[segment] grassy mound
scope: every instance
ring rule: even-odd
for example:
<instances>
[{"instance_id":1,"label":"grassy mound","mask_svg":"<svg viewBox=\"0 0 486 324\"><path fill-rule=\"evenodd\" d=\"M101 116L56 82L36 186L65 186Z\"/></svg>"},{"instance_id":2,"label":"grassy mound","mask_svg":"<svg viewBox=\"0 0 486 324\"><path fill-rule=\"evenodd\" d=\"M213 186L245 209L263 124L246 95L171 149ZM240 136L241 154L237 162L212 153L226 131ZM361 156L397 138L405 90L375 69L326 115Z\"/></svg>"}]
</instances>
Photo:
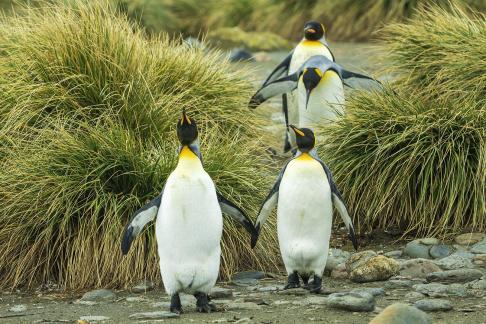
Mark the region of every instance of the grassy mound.
<instances>
[{"instance_id":1,"label":"grassy mound","mask_svg":"<svg viewBox=\"0 0 486 324\"><path fill-rule=\"evenodd\" d=\"M473 20L455 8L453 14L436 7L426 14L421 14L405 26L401 24L389 27L390 34L386 36L388 48L393 51L391 72L398 75L398 80L383 92L367 92L355 93L346 103L346 115L328 128L321 130L326 137L326 144L321 144L320 150L334 171L345 196L362 230L397 226L407 233L443 235L467 229L485 231L486 226L486 107L484 103L486 98L484 76L476 60L484 56L486 49L484 41L476 44L483 47L476 49L464 39L464 31L468 28L472 43L486 33L484 19ZM457 63L464 67L462 75L455 75L459 70ZM457 55L461 58L450 63L446 60ZM462 94L452 100L451 92ZM409 45L402 44L406 38ZM424 23L425 17L432 20ZM414 62L405 62L408 57Z\"/></svg>"},{"instance_id":2,"label":"grassy mound","mask_svg":"<svg viewBox=\"0 0 486 324\"><path fill-rule=\"evenodd\" d=\"M207 38L210 44L218 48L226 49L230 49L238 47L241 47L251 51L266 51L291 50L292 44L283 38L275 34L268 32L246 32L237 27L232 27L230 28L220 28L213 31L208 34Z\"/></svg>"},{"instance_id":3,"label":"grassy mound","mask_svg":"<svg viewBox=\"0 0 486 324\"><path fill-rule=\"evenodd\" d=\"M261 189L268 188L267 174L272 170L261 143L262 133L259 120L248 116L245 106L252 87L244 78L242 71L234 72L218 53L204 53L200 50L183 46L164 37L148 40L140 29L115 14L111 5L75 0L71 6L58 5L29 10L24 17L13 17L0 21L0 117L1 121L0 172L0 270L2 287L30 286L53 279L68 288L83 288L93 286L126 286L145 277L158 281L159 275L153 228L149 228L135 243L128 257L122 257L119 245L123 229L134 211L161 190L168 174L176 164L176 147L175 124L183 107L199 121L205 167L220 190L242 206L250 215L254 215L265 193ZM278 251L275 238L268 234L263 238L265 251L251 251L248 234L228 220L225 224L221 275L225 278L234 271L252 267L269 269L275 265Z\"/></svg>"}]
</instances>

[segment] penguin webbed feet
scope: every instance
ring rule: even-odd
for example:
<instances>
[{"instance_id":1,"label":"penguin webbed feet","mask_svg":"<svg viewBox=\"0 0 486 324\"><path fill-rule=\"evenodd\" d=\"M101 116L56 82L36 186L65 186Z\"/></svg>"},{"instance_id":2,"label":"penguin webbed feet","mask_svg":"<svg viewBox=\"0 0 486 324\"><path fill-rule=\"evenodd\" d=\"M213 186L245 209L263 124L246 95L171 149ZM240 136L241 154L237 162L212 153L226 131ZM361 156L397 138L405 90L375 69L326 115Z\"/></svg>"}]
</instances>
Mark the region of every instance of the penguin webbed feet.
<instances>
[{"instance_id":1,"label":"penguin webbed feet","mask_svg":"<svg viewBox=\"0 0 486 324\"><path fill-rule=\"evenodd\" d=\"M316 275L314 275L314 277L313 281L312 281L303 287L304 289L309 290L310 294L311 293L319 294L322 288L322 277L320 277Z\"/></svg>"},{"instance_id":2,"label":"penguin webbed feet","mask_svg":"<svg viewBox=\"0 0 486 324\"><path fill-rule=\"evenodd\" d=\"M299 278L297 271L294 271L294 272L288 275L288 278L287 283L284 287L283 289L285 290L290 289L298 288L300 287L300 283Z\"/></svg>"},{"instance_id":3,"label":"penguin webbed feet","mask_svg":"<svg viewBox=\"0 0 486 324\"><path fill-rule=\"evenodd\" d=\"M179 294L177 293L171 296L170 308L170 312L177 314L181 314L183 312Z\"/></svg>"},{"instance_id":4,"label":"penguin webbed feet","mask_svg":"<svg viewBox=\"0 0 486 324\"><path fill-rule=\"evenodd\" d=\"M195 294L194 295L197 301L196 302L196 308L198 312L203 313L208 313L215 312L217 309L215 305L210 303L209 304L210 299L208 295L205 293L199 292Z\"/></svg>"}]
</instances>

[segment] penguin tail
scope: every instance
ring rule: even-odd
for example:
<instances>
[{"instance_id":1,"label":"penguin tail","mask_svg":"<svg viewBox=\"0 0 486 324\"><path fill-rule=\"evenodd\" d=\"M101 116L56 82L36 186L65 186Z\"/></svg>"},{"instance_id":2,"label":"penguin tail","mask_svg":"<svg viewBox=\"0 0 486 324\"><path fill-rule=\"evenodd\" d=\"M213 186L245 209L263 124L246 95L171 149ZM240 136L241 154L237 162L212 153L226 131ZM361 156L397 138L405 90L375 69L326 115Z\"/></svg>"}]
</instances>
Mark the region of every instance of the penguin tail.
<instances>
[{"instance_id":1,"label":"penguin tail","mask_svg":"<svg viewBox=\"0 0 486 324\"><path fill-rule=\"evenodd\" d=\"M255 248L256 245L259 237L260 231L260 223L257 223L255 227L255 231L254 235L251 236L251 247L252 249Z\"/></svg>"}]
</instances>

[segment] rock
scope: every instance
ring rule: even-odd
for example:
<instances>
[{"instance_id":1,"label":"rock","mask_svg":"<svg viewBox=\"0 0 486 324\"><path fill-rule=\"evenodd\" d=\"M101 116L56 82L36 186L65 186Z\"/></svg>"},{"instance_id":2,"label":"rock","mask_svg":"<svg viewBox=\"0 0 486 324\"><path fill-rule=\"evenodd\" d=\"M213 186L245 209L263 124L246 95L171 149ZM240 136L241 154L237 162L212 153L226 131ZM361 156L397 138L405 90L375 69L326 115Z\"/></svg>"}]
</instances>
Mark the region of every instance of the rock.
<instances>
[{"instance_id":1,"label":"rock","mask_svg":"<svg viewBox=\"0 0 486 324\"><path fill-rule=\"evenodd\" d=\"M426 278L428 282L434 282L455 283L463 283L468 282L479 279L484 275L481 271L474 269L457 269L455 270L450 270L437 272L429 273Z\"/></svg>"},{"instance_id":2,"label":"rock","mask_svg":"<svg viewBox=\"0 0 486 324\"><path fill-rule=\"evenodd\" d=\"M413 291L408 293L404 296L407 300L411 301L415 301L423 298L426 297L424 294L417 292Z\"/></svg>"},{"instance_id":3,"label":"rock","mask_svg":"<svg viewBox=\"0 0 486 324\"><path fill-rule=\"evenodd\" d=\"M262 306L255 304L257 303L249 302L232 302L225 305L226 310L259 310L263 307Z\"/></svg>"},{"instance_id":4,"label":"rock","mask_svg":"<svg viewBox=\"0 0 486 324\"><path fill-rule=\"evenodd\" d=\"M405 254L412 258L416 258L429 259L431 258L429 251L431 247L428 245L420 243L419 240L415 240L410 242L405 246L404 253Z\"/></svg>"},{"instance_id":5,"label":"rock","mask_svg":"<svg viewBox=\"0 0 486 324\"><path fill-rule=\"evenodd\" d=\"M425 278L428 273L440 271L442 269L431 261L424 259L414 259L410 260L407 260L400 265L400 275L403 276L413 278Z\"/></svg>"},{"instance_id":6,"label":"rock","mask_svg":"<svg viewBox=\"0 0 486 324\"><path fill-rule=\"evenodd\" d=\"M379 314L371 320L369 324L426 324L432 324L432 321L427 314L420 310L414 307L404 304L400 303L396 303L387 307Z\"/></svg>"},{"instance_id":7,"label":"rock","mask_svg":"<svg viewBox=\"0 0 486 324\"><path fill-rule=\"evenodd\" d=\"M79 318L81 319L79 320L83 321L87 321L88 323L100 321L105 321L110 319L109 317L103 316L83 316Z\"/></svg>"},{"instance_id":8,"label":"rock","mask_svg":"<svg viewBox=\"0 0 486 324\"><path fill-rule=\"evenodd\" d=\"M386 257L382 255L378 255L371 258L364 263L357 267L349 273L349 277L352 281L361 283L365 282L380 281L386 280L395 275L399 272L400 265L396 260Z\"/></svg>"},{"instance_id":9,"label":"rock","mask_svg":"<svg viewBox=\"0 0 486 324\"><path fill-rule=\"evenodd\" d=\"M442 297L453 296L466 297L468 294L466 289L464 285L458 284L445 285L438 283L431 283L429 284L418 284L413 286L414 290L425 295L432 297Z\"/></svg>"},{"instance_id":10,"label":"rock","mask_svg":"<svg viewBox=\"0 0 486 324\"><path fill-rule=\"evenodd\" d=\"M133 287L132 287L131 291L134 293L145 293L145 292L153 290L155 286L154 283L148 280L144 280L143 282Z\"/></svg>"},{"instance_id":11,"label":"rock","mask_svg":"<svg viewBox=\"0 0 486 324\"><path fill-rule=\"evenodd\" d=\"M460 245L471 245L477 243L482 240L486 237L486 234L480 233L466 233L464 234L459 235L455 238L455 242Z\"/></svg>"},{"instance_id":12,"label":"rock","mask_svg":"<svg viewBox=\"0 0 486 324\"><path fill-rule=\"evenodd\" d=\"M282 295L297 295L297 296L309 294L309 291L305 289L301 288L297 288L295 289L290 289L278 291L277 294Z\"/></svg>"},{"instance_id":13,"label":"rock","mask_svg":"<svg viewBox=\"0 0 486 324\"><path fill-rule=\"evenodd\" d=\"M235 324L239 324L254 323L254 322L251 318L245 317L247 318L242 318L234 322Z\"/></svg>"},{"instance_id":14,"label":"rock","mask_svg":"<svg viewBox=\"0 0 486 324\"><path fill-rule=\"evenodd\" d=\"M442 299L423 299L415 302L414 305L417 308L424 311L447 311L452 310L453 307L450 301Z\"/></svg>"},{"instance_id":15,"label":"rock","mask_svg":"<svg viewBox=\"0 0 486 324\"><path fill-rule=\"evenodd\" d=\"M481 279L483 280L478 280L470 282L465 286L470 289L481 290L486 290L486 279Z\"/></svg>"},{"instance_id":16,"label":"rock","mask_svg":"<svg viewBox=\"0 0 486 324\"><path fill-rule=\"evenodd\" d=\"M340 249L330 249L328 258L326 263L325 270L326 271L331 271L333 270L339 265L346 262L350 257L352 255L348 252Z\"/></svg>"},{"instance_id":17,"label":"rock","mask_svg":"<svg viewBox=\"0 0 486 324\"><path fill-rule=\"evenodd\" d=\"M455 252L449 256L436 261L434 263L444 270L451 270L465 268L473 268L474 266L472 262L472 258L474 257L474 254L466 252Z\"/></svg>"},{"instance_id":18,"label":"rock","mask_svg":"<svg viewBox=\"0 0 486 324\"><path fill-rule=\"evenodd\" d=\"M265 286L257 288L257 291L262 292L269 292L278 291L279 289L279 287L275 286Z\"/></svg>"},{"instance_id":19,"label":"rock","mask_svg":"<svg viewBox=\"0 0 486 324\"><path fill-rule=\"evenodd\" d=\"M342 309L352 311L364 311L369 312L374 310L375 302L373 295L366 293L362 293L346 292L344 293L336 293L329 295L327 299L327 303L330 307Z\"/></svg>"},{"instance_id":20,"label":"rock","mask_svg":"<svg viewBox=\"0 0 486 324\"><path fill-rule=\"evenodd\" d=\"M148 320L159 319L172 318L179 317L179 315L178 314L166 311L158 311L154 312L137 313L129 315L129 318L133 320Z\"/></svg>"},{"instance_id":21,"label":"rock","mask_svg":"<svg viewBox=\"0 0 486 324\"><path fill-rule=\"evenodd\" d=\"M16 312L14 313L24 312L28 309L27 308L26 306L22 304L17 304L19 305L15 305L8 309L9 312Z\"/></svg>"},{"instance_id":22,"label":"rock","mask_svg":"<svg viewBox=\"0 0 486 324\"><path fill-rule=\"evenodd\" d=\"M429 254L435 259L440 259L449 256L452 252L449 246L441 244L442 245L436 245L431 247L429 251Z\"/></svg>"},{"instance_id":23,"label":"rock","mask_svg":"<svg viewBox=\"0 0 486 324\"><path fill-rule=\"evenodd\" d=\"M93 306L98 304L98 302L90 301L81 300L77 300L73 302L75 304L87 306Z\"/></svg>"},{"instance_id":24,"label":"rock","mask_svg":"<svg viewBox=\"0 0 486 324\"><path fill-rule=\"evenodd\" d=\"M394 250L396 251L392 251L384 253L385 256L396 259L401 257L403 254L404 253L400 250Z\"/></svg>"},{"instance_id":25,"label":"rock","mask_svg":"<svg viewBox=\"0 0 486 324\"><path fill-rule=\"evenodd\" d=\"M417 242L424 245L428 245L433 246L431 245L436 245L440 244L440 241L436 238L421 238L416 240Z\"/></svg>"},{"instance_id":26,"label":"rock","mask_svg":"<svg viewBox=\"0 0 486 324\"><path fill-rule=\"evenodd\" d=\"M370 294L375 297L382 296L386 295L385 294L385 292L383 288L367 287L363 287L365 288L357 288L350 291L353 293L359 293L357 294L363 293Z\"/></svg>"},{"instance_id":27,"label":"rock","mask_svg":"<svg viewBox=\"0 0 486 324\"><path fill-rule=\"evenodd\" d=\"M292 304L300 306L317 305L325 305L327 302L328 298L326 297L312 296L311 296L304 298L305 299L300 298L293 302L292 303Z\"/></svg>"},{"instance_id":28,"label":"rock","mask_svg":"<svg viewBox=\"0 0 486 324\"><path fill-rule=\"evenodd\" d=\"M377 256L376 252L369 250L365 250L367 251L363 251L352 254L349 258L345 263L346 269L348 273L350 273L355 269L360 266L364 264L370 259L373 257Z\"/></svg>"},{"instance_id":29,"label":"rock","mask_svg":"<svg viewBox=\"0 0 486 324\"><path fill-rule=\"evenodd\" d=\"M231 283L238 286L254 286L258 284L258 280L257 279L247 278L244 278L240 279L232 280Z\"/></svg>"},{"instance_id":30,"label":"rock","mask_svg":"<svg viewBox=\"0 0 486 324\"><path fill-rule=\"evenodd\" d=\"M255 60L254 59L252 53L244 49L240 48L236 48L236 49L231 50L229 54L229 58L228 58L230 62L237 62L246 61L250 62Z\"/></svg>"},{"instance_id":31,"label":"rock","mask_svg":"<svg viewBox=\"0 0 486 324\"><path fill-rule=\"evenodd\" d=\"M250 279L254 279L259 280L265 278L265 273L260 271L245 271L236 273L232 276L232 280Z\"/></svg>"},{"instance_id":32,"label":"rock","mask_svg":"<svg viewBox=\"0 0 486 324\"><path fill-rule=\"evenodd\" d=\"M344 263L342 263L337 266L331 271L331 278L340 279L347 279L349 275L348 274L346 270L346 267Z\"/></svg>"},{"instance_id":33,"label":"rock","mask_svg":"<svg viewBox=\"0 0 486 324\"><path fill-rule=\"evenodd\" d=\"M474 256L473 260L472 260L475 265L482 267L486 267L486 254L479 254L475 256Z\"/></svg>"},{"instance_id":34,"label":"rock","mask_svg":"<svg viewBox=\"0 0 486 324\"><path fill-rule=\"evenodd\" d=\"M128 302L141 302L146 301L146 299L142 297L127 297L124 299Z\"/></svg>"},{"instance_id":35,"label":"rock","mask_svg":"<svg viewBox=\"0 0 486 324\"><path fill-rule=\"evenodd\" d=\"M161 302L156 302L151 304L151 306L155 308L168 309L170 306L170 302L168 301L163 301Z\"/></svg>"},{"instance_id":36,"label":"rock","mask_svg":"<svg viewBox=\"0 0 486 324\"><path fill-rule=\"evenodd\" d=\"M385 288L390 289L404 288L408 288L412 287L414 283L410 280L396 279L392 280L388 280L384 285Z\"/></svg>"},{"instance_id":37,"label":"rock","mask_svg":"<svg viewBox=\"0 0 486 324\"><path fill-rule=\"evenodd\" d=\"M82 296L81 300L84 301L92 301L109 300L113 300L117 297L113 291L106 289L97 289L99 290L95 290L87 292Z\"/></svg>"},{"instance_id":38,"label":"rock","mask_svg":"<svg viewBox=\"0 0 486 324\"><path fill-rule=\"evenodd\" d=\"M213 287L210 292L209 294L211 297L211 298L215 299L232 298L233 296L233 291L230 289L223 288L219 287Z\"/></svg>"},{"instance_id":39,"label":"rock","mask_svg":"<svg viewBox=\"0 0 486 324\"><path fill-rule=\"evenodd\" d=\"M266 52L258 52L254 54L254 58L256 62L267 62L271 60L271 59L270 55Z\"/></svg>"},{"instance_id":40,"label":"rock","mask_svg":"<svg viewBox=\"0 0 486 324\"><path fill-rule=\"evenodd\" d=\"M483 240L471 246L471 252L478 254L486 254L486 239L483 239Z\"/></svg>"}]
</instances>

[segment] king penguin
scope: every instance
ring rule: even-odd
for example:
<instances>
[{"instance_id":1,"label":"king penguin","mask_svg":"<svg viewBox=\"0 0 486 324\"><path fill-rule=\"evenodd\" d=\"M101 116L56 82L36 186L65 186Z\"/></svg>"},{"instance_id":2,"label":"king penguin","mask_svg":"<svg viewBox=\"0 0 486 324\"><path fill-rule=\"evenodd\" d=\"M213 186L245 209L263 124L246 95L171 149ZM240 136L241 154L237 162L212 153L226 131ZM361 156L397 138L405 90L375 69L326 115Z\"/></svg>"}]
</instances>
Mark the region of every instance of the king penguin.
<instances>
[{"instance_id":1,"label":"king penguin","mask_svg":"<svg viewBox=\"0 0 486 324\"><path fill-rule=\"evenodd\" d=\"M330 49L325 37L325 29L322 23L311 21L305 24L303 32L304 34L303 38L298 44L287 56L270 74L264 82L262 88L274 81L284 76L294 74L301 67L303 63L311 57L317 55L321 55L327 57L330 61L335 61L334 56ZM299 113L298 106L298 98L293 91L286 94L282 94L282 109L284 116L287 129L289 124L298 124ZM288 152L293 147L295 147L295 143L291 143L292 138L287 132L285 136L284 152Z\"/></svg>"},{"instance_id":2,"label":"king penguin","mask_svg":"<svg viewBox=\"0 0 486 324\"><path fill-rule=\"evenodd\" d=\"M123 236L121 248L124 255L128 252L132 242L147 223L157 218L155 227L161 273L166 293L171 296L170 311L176 313L182 313L182 308L179 293L183 292L194 295L197 300L197 311L209 313L215 309L213 305L209 303L208 294L211 288L215 285L219 271L221 252L220 244L223 226L222 210L240 223L252 236L252 240L256 239L257 232L252 223L243 211L234 204L226 199L217 191L211 178L204 169L198 142L198 130L195 120L191 118L183 111L181 120L177 123L177 134L180 144L178 164L173 172L169 176L161 193L154 199L137 211L126 228Z\"/></svg>"},{"instance_id":3,"label":"king penguin","mask_svg":"<svg viewBox=\"0 0 486 324\"><path fill-rule=\"evenodd\" d=\"M322 278L328 255L332 224L333 204L340 214L349 232L349 235L355 249L357 249L357 242L352 221L330 171L314 150L315 140L313 132L307 128L300 128L290 125L289 127L295 132L298 151L295 156L283 168L260 210L256 224L258 234L273 208L277 205L277 228L279 245L282 257L288 276L288 281L285 289L300 287L299 274L304 283L304 287L314 293L320 292L322 285ZM314 275L313 281L308 283L310 275ZM256 239L252 243L253 248L256 244Z\"/></svg>"}]
</instances>

